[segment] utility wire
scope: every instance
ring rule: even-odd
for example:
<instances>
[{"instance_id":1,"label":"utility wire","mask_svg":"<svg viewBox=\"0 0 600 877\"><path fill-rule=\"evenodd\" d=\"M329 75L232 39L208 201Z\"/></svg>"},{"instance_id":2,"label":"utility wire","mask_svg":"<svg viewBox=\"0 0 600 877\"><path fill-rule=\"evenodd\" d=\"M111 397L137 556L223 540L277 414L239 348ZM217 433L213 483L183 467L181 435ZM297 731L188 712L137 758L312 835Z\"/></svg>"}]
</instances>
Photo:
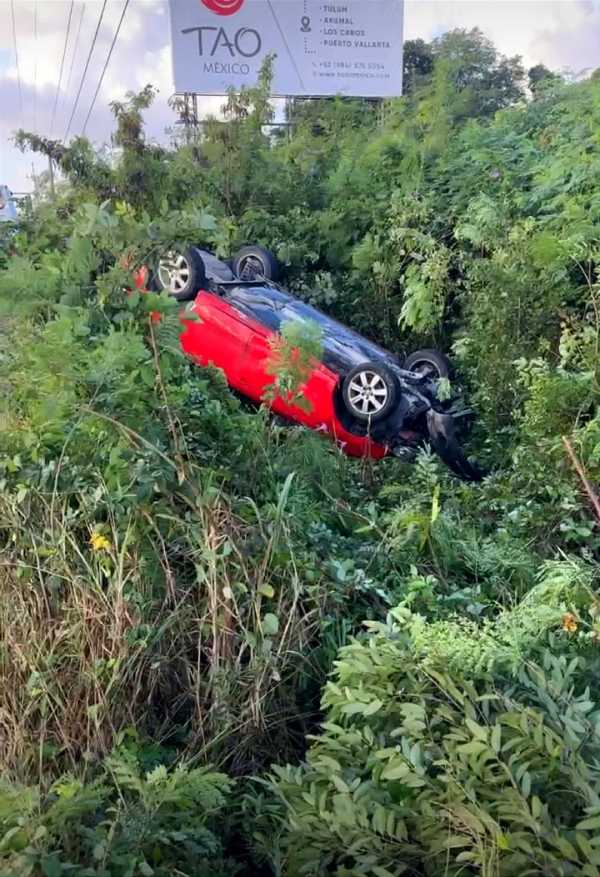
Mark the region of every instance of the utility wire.
<instances>
[{"instance_id":1,"label":"utility wire","mask_svg":"<svg viewBox=\"0 0 600 877\"><path fill-rule=\"evenodd\" d=\"M14 0L11 1L12 30L14 51L16 64L18 88L21 119L21 123L23 126L23 100L21 79L17 45L15 17Z\"/></svg>"},{"instance_id":2,"label":"utility wire","mask_svg":"<svg viewBox=\"0 0 600 877\"><path fill-rule=\"evenodd\" d=\"M50 139L52 136L56 114L59 95L62 82L63 73L66 54L70 32L72 16L74 5L74 0L71 0L65 38L63 49L59 75L51 119L50 134Z\"/></svg>"},{"instance_id":3,"label":"utility wire","mask_svg":"<svg viewBox=\"0 0 600 877\"><path fill-rule=\"evenodd\" d=\"M37 81L38 59L38 33L37 29L38 13L38 2L35 0L34 7L34 88L34 108L33 112L34 120L33 132L37 133Z\"/></svg>"},{"instance_id":4,"label":"utility wire","mask_svg":"<svg viewBox=\"0 0 600 877\"><path fill-rule=\"evenodd\" d=\"M103 4L87 59L73 107L67 128L63 140L66 141L73 121L85 80L102 21L105 9L107 4L107 0L103 0Z\"/></svg>"},{"instance_id":5,"label":"utility wire","mask_svg":"<svg viewBox=\"0 0 600 877\"><path fill-rule=\"evenodd\" d=\"M130 0L125 0L122 12L102 71L89 109L82 129L82 135L85 134L87 125L93 110L106 72L111 58L112 53L118 38L119 34Z\"/></svg>"},{"instance_id":6,"label":"utility wire","mask_svg":"<svg viewBox=\"0 0 600 877\"><path fill-rule=\"evenodd\" d=\"M83 19L85 15L86 7L85 0L84 1L81 7L81 13L74 47L70 65L69 73L66 86L65 87L65 95L68 95L76 58L78 50Z\"/></svg>"}]
</instances>

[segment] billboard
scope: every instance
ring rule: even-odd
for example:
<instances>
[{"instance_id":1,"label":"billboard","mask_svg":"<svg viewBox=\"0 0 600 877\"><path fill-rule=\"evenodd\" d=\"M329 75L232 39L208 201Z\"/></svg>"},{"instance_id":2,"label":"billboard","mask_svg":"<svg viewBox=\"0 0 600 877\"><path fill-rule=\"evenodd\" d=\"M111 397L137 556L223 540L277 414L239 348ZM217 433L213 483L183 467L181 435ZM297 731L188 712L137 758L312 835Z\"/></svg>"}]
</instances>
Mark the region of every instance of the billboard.
<instances>
[{"instance_id":1,"label":"billboard","mask_svg":"<svg viewBox=\"0 0 600 877\"><path fill-rule=\"evenodd\" d=\"M337 94L370 97L388 97L402 94L403 0L345 0L341 2L323 2L319 0L170 0L172 54L175 91L211 95L225 94L228 88L255 85L262 61L268 54L276 55L272 94L280 96L329 96Z\"/></svg>"},{"instance_id":2,"label":"billboard","mask_svg":"<svg viewBox=\"0 0 600 877\"><path fill-rule=\"evenodd\" d=\"M16 221L17 217L17 213L15 203L10 189L4 185L0 185L0 222L7 221Z\"/></svg>"}]
</instances>

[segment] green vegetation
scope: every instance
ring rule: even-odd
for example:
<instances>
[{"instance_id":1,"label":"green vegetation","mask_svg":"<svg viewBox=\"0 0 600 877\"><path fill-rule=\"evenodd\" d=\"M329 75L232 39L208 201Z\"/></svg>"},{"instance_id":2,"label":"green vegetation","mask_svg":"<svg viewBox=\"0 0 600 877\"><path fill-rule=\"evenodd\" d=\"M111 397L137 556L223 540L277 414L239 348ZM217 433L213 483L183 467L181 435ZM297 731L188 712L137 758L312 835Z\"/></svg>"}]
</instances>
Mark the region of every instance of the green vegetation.
<instances>
[{"instance_id":1,"label":"green vegetation","mask_svg":"<svg viewBox=\"0 0 600 877\"><path fill-rule=\"evenodd\" d=\"M570 84L539 66L526 78L517 59L503 59L476 30L406 47L407 96L375 108L354 100L296 101L285 135L271 127L268 64L256 89L229 96L225 116L167 150L145 142L142 114L153 98L152 87L113 106L119 159L110 163L81 138L67 146L19 132L20 145L51 155L64 173L55 199L42 197L0 248L0 875L42 877L148 877L253 874L269 877L461 877L600 876L600 676L599 523L575 463L593 491L600 480L600 79ZM135 293L131 270L175 244L201 243L224 255L251 240L275 250L294 292L398 352L435 345L452 355L458 386L477 412L470 448L491 472L481 485L462 484L426 451L414 463L350 461L315 433L283 427L230 394L220 373L191 366L178 349L178 308L161 295ZM274 368L279 389L293 393L307 353L320 341L288 333L277 348Z\"/></svg>"}]
</instances>

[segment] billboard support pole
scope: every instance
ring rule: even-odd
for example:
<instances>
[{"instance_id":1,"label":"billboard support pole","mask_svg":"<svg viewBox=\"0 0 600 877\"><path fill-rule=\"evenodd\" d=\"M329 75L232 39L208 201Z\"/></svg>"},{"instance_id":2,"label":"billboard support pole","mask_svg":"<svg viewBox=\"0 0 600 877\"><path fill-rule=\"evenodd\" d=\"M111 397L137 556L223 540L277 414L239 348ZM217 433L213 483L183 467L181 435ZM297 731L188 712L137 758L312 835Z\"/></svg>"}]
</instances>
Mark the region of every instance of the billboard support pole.
<instances>
[{"instance_id":1,"label":"billboard support pole","mask_svg":"<svg viewBox=\"0 0 600 877\"><path fill-rule=\"evenodd\" d=\"M175 96L175 108L179 115L180 119L179 124L183 125L186 146L190 144L199 127L197 94L189 92L185 92Z\"/></svg>"},{"instance_id":2,"label":"billboard support pole","mask_svg":"<svg viewBox=\"0 0 600 877\"><path fill-rule=\"evenodd\" d=\"M50 187L51 195L54 200L55 197L55 188L54 171L52 157L48 155L49 169L49 175Z\"/></svg>"},{"instance_id":3,"label":"billboard support pole","mask_svg":"<svg viewBox=\"0 0 600 877\"><path fill-rule=\"evenodd\" d=\"M38 184L33 161L31 164L32 177L34 188L34 197L37 202L38 194Z\"/></svg>"}]
</instances>

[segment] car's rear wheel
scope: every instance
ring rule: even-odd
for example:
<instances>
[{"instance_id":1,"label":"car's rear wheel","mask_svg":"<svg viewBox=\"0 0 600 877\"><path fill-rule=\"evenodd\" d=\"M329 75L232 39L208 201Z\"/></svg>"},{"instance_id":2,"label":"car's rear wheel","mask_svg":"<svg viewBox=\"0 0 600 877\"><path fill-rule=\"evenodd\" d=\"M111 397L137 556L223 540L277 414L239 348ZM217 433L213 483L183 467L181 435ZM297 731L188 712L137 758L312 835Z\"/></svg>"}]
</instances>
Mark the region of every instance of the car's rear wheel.
<instances>
[{"instance_id":1,"label":"car's rear wheel","mask_svg":"<svg viewBox=\"0 0 600 877\"><path fill-rule=\"evenodd\" d=\"M206 282L206 271L202 257L196 248L189 248L183 252L171 251L167 252L159 261L155 277L157 287L159 291L164 291L178 301L187 301L193 299Z\"/></svg>"},{"instance_id":2,"label":"car's rear wheel","mask_svg":"<svg viewBox=\"0 0 600 877\"><path fill-rule=\"evenodd\" d=\"M275 282L280 278L280 265L274 254L262 247L254 245L244 247L238 252L232 261L232 270L239 279L250 281L264 279Z\"/></svg>"},{"instance_id":3,"label":"car's rear wheel","mask_svg":"<svg viewBox=\"0 0 600 877\"><path fill-rule=\"evenodd\" d=\"M374 422L382 419L389 413L396 403L398 392L398 388L396 380L392 373L384 366L379 363L367 362L352 369L345 378L342 389L344 404L353 417L363 422Z\"/></svg>"},{"instance_id":4,"label":"car's rear wheel","mask_svg":"<svg viewBox=\"0 0 600 877\"><path fill-rule=\"evenodd\" d=\"M435 380L449 377L450 373L450 363L446 356L440 352L434 349L422 349L410 354L406 359L403 367L407 370L418 373Z\"/></svg>"}]
</instances>

